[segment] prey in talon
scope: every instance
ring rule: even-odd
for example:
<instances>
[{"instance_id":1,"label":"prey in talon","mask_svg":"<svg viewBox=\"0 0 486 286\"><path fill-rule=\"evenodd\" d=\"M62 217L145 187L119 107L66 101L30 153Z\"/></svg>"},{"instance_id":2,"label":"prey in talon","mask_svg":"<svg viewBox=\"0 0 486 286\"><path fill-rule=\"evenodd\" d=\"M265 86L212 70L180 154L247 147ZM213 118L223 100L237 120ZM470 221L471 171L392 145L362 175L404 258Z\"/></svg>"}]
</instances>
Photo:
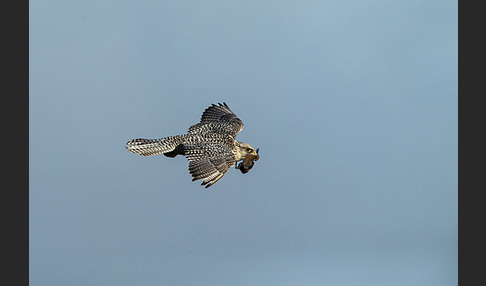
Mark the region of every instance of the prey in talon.
<instances>
[{"instance_id":1,"label":"prey in talon","mask_svg":"<svg viewBox=\"0 0 486 286\"><path fill-rule=\"evenodd\" d=\"M259 148L257 148L256 153L255 155L247 155L247 157L236 166L236 169L238 169L244 174L248 172L253 167L255 162L258 161L259 157Z\"/></svg>"}]
</instances>

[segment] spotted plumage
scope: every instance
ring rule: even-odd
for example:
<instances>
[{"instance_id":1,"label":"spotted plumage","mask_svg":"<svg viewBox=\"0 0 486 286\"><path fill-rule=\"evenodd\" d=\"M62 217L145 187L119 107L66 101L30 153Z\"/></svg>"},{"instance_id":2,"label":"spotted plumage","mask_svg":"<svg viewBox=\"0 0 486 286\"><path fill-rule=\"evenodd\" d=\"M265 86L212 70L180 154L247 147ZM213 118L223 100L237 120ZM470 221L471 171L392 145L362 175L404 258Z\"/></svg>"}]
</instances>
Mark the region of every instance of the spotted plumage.
<instances>
[{"instance_id":1,"label":"spotted plumage","mask_svg":"<svg viewBox=\"0 0 486 286\"><path fill-rule=\"evenodd\" d=\"M168 157L174 157L178 155L182 155L186 157L189 162L189 171L193 178L193 181L201 179L203 184L207 188L211 186L220 180L232 166L235 166L237 162L242 161L237 167L242 173L246 173L253 167L254 161L258 160L259 156L258 151L247 143L237 141L236 137L243 128L244 124L231 110L226 103L215 105L214 103L203 112L200 122L191 126L186 134L166 137L159 139L145 139L139 138L128 141L126 147L130 152L139 154L142 156L150 156L159 154L163 154Z\"/></svg>"}]
</instances>

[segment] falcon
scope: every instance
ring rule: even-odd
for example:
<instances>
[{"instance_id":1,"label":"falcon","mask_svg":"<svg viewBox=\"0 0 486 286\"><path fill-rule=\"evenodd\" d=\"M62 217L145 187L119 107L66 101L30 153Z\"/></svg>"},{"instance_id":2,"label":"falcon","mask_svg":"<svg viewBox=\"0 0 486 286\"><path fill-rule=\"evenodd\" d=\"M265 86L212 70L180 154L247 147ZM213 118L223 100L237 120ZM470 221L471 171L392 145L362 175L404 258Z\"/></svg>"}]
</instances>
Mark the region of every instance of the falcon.
<instances>
[{"instance_id":1,"label":"falcon","mask_svg":"<svg viewBox=\"0 0 486 286\"><path fill-rule=\"evenodd\" d=\"M206 109L202 114L200 122L191 126L186 134L173 136L157 139L147 139L141 138L129 140L126 144L126 149L131 152L145 156L149 156L163 154L168 157L174 158L178 155L182 155L186 157L189 163L189 172L192 176L192 181L202 180L201 185L207 188L219 181L233 165L244 174L248 172L259 158L259 150L244 142L237 141L236 137L243 128L244 124L230 108L224 102L217 105L213 104Z\"/></svg>"}]
</instances>

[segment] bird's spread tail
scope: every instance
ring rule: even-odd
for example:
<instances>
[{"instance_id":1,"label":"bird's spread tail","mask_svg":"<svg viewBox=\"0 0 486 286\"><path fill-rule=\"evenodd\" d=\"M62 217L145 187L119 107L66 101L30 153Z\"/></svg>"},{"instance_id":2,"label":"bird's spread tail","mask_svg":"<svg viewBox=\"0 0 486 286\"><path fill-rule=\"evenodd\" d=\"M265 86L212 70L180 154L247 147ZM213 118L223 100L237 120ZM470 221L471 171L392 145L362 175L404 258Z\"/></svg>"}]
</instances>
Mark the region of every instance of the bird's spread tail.
<instances>
[{"instance_id":1,"label":"bird's spread tail","mask_svg":"<svg viewBox=\"0 0 486 286\"><path fill-rule=\"evenodd\" d=\"M139 154L142 156L150 156L159 154L168 153L172 152L178 145L182 143L184 139L183 135L177 135L159 139L145 139L141 138L129 140L126 144L127 144L126 149L133 153Z\"/></svg>"}]
</instances>

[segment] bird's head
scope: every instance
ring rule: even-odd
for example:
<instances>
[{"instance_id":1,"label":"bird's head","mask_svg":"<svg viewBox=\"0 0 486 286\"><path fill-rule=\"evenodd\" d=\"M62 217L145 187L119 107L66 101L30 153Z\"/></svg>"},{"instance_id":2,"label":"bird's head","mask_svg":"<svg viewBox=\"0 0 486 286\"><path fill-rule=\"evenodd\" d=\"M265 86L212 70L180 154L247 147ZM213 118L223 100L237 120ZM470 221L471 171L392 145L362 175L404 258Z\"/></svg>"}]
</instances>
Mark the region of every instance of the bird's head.
<instances>
[{"instance_id":1,"label":"bird's head","mask_svg":"<svg viewBox=\"0 0 486 286\"><path fill-rule=\"evenodd\" d=\"M236 141L237 151L236 157L237 161L243 160L244 159L248 156L254 155L253 156L257 155L257 150L250 145L246 143L242 142Z\"/></svg>"}]
</instances>

